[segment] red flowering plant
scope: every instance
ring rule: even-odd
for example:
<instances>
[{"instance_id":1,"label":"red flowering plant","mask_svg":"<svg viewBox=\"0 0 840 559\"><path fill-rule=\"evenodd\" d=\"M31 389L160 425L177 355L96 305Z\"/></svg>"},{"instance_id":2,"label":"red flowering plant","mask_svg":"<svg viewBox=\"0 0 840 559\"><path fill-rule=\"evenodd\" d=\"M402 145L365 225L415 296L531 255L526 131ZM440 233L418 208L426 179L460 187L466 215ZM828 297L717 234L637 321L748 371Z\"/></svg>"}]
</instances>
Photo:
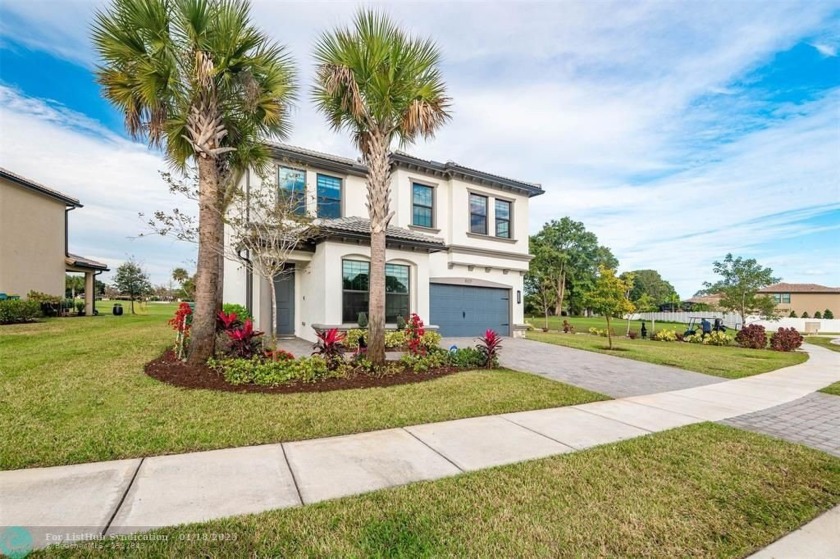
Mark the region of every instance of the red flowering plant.
<instances>
[{"instance_id":1,"label":"red flowering plant","mask_svg":"<svg viewBox=\"0 0 840 559\"><path fill-rule=\"evenodd\" d=\"M487 329L484 336L478 339L479 343L476 348L484 358L484 366L487 368L493 368L498 366L498 354L501 347L502 338L496 332L491 329Z\"/></svg>"},{"instance_id":2,"label":"red flowering plant","mask_svg":"<svg viewBox=\"0 0 840 559\"><path fill-rule=\"evenodd\" d=\"M423 336L425 333L424 324L421 318L416 313L412 313L408 322L406 329L406 343L410 354L414 356L426 355L426 348L423 342Z\"/></svg>"},{"instance_id":3,"label":"red flowering plant","mask_svg":"<svg viewBox=\"0 0 840 559\"><path fill-rule=\"evenodd\" d=\"M276 349L274 350L264 350L263 356L266 360L277 361L288 361L296 359L293 354L285 350L281 349Z\"/></svg>"},{"instance_id":4,"label":"red flowering plant","mask_svg":"<svg viewBox=\"0 0 840 559\"><path fill-rule=\"evenodd\" d=\"M225 331L230 341L230 352L234 357L246 359L250 359L261 354L261 345L259 337L263 335L263 332L255 330L251 319L246 319L240 327L233 328Z\"/></svg>"},{"instance_id":5,"label":"red flowering plant","mask_svg":"<svg viewBox=\"0 0 840 559\"><path fill-rule=\"evenodd\" d=\"M315 345L312 355L319 355L325 359L330 370L334 370L340 365L343 360L345 349L344 343L346 339L346 333L342 332L335 328L331 328L317 332L318 341Z\"/></svg>"},{"instance_id":6,"label":"red flowering plant","mask_svg":"<svg viewBox=\"0 0 840 559\"><path fill-rule=\"evenodd\" d=\"M171 325L176 332L176 340L175 349L178 359L184 359L192 321L192 309L188 302L182 302L176 311L174 317L169 320L167 324Z\"/></svg>"},{"instance_id":7,"label":"red flowering plant","mask_svg":"<svg viewBox=\"0 0 840 559\"><path fill-rule=\"evenodd\" d=\"M243 323L239 320L238 316L235 312L225 313L224 311L220 311L217 315L217 330L226 331L241 327Z\"/></svg>"}]
</instances>

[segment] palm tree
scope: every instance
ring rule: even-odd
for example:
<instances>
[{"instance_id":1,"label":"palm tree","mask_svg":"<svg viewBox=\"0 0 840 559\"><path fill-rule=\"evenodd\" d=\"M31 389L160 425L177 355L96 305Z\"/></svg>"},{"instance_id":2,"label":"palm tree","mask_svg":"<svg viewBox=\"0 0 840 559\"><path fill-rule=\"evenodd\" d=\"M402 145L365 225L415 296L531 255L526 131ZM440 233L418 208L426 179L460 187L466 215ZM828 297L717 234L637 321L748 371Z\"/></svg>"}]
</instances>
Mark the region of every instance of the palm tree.
<instances>
[{"instance_id":1,"label":"palm tree","mask_svg":"<svg viewBox=\"0 0 840 559\"><path fill-rule=\"evenodd\" d=\"M178 267L172 270L172 279L181 285L189 278L189 274L187 270L181 267Z\"/></svg>"},{"instance_id":2,"label":"palm tree","mask_svg":"<svg viewBox=\"0 0 840 559\"><path fill-rule=\"evenodd\" d=\"M408 36L384 14L362 9L356 15L352 28L340 28L321 36L316 46L317 78L314 94L315 103L333 129L346 131L350 133L368 169L367 186L367 203L370 220L371 243L368 356L374 364L383 364L385 356L385 265L386 229L393 215L390 209L390 190L391 150L395 140L402 146L412 143L420 136L431 138L436 130L449 119L448 109L450 102L439 68L440 53L433 41Z\"/></svg>"},{"instance_id":3,"label":"palm tree","mask_svg":"<svg viewBox=\"0 0 840 559\"><path fill-rule=\"evenodd\" d=\"M244 0L114 0L105 11L97 11L92 31L93 40L103 63L97 70L97 79L103 87L104 95L124 113L126 129L133 137L147 140L152 147L161 147L171 165L181 170L195 164L199 178L199 220L196 301L189 362L204 362L215 350L215 311L220 308L221 266L225 206L242 171L249 166L262 167L268 154L261 140L267 137L285 137L288 130L287 113L295 91L294 68L284 48L271 41L251 24L249 4Z\"/></svg>"}]
</instances>

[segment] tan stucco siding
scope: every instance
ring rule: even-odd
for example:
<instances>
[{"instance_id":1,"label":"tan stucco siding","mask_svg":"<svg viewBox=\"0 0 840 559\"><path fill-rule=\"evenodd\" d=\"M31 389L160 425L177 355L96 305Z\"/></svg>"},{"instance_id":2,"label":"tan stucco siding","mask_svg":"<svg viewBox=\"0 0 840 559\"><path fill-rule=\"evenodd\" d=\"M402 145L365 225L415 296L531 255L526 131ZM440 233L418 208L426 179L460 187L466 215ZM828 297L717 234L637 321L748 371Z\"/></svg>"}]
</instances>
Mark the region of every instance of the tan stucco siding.
<instances>
[{"instance_id":1,"label":"tan stucco siding","mask_svg":"<svg viewBox=\"0 0 840 559\"><path fill-rule=\"evenodd\" d=\"M777 312L783 316L788 316L791 310L795 311L800 318L805 311L812 318L817 310L822 314L827 309L831 310L835 317L840 316L840 293L790 293L790 303L780 303L776 305Z\"/></svg>"},{"instance_id":2,"label":"tan stucco siding","mask_svg":"<svg viewBox=\"0 0 840 559\"><path fill-rule=\"evenodd\" d=\"M24 296L31 290L60 295L64 294L65 276L65 204L49 197L0 179L0 292Z\"/></svg>"}]
</instances>

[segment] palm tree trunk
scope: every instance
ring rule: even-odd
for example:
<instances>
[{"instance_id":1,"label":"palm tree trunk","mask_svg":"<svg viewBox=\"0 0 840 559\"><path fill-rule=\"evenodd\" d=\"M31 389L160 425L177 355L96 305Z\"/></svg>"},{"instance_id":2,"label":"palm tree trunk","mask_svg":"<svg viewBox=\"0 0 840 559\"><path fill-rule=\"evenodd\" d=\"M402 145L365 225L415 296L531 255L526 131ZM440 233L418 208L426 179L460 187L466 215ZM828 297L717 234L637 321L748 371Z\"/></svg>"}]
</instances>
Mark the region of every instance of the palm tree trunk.
<instances>
[{"instance_id":1,"label":"palm tree trunk","mask_svg":"<svg viewBox=\"0 0 840 559\"><path fill-rule=\"evenodd\" d=\"M199 183L199 240L195 297L196 304L192 326L192 334L187 362L195 364L203 363L213 355L215 347L215 333L219 278L219 255L221 251L219 232L222 224L221 216L218 210L218 168L211 158L198 157Z\"/></svg>"},{"instance_id":2,"label":"palm tree trunk","mask_svg":"<svg viewBox=\"0 0 840 559\"><path fill-rule=\"evenodd\" d=\"M389 184L390 166L387 142L383 135L373 132L371 136L371 148L368 152L368 205L371 222L371 256L369 280L369 336L367 354L369 360L375 365L383 365L385 361L385 326L386 322L385 309L386 288L385 275L386 247L386 230L391 216Z\"/></svg>"}]
</instances>

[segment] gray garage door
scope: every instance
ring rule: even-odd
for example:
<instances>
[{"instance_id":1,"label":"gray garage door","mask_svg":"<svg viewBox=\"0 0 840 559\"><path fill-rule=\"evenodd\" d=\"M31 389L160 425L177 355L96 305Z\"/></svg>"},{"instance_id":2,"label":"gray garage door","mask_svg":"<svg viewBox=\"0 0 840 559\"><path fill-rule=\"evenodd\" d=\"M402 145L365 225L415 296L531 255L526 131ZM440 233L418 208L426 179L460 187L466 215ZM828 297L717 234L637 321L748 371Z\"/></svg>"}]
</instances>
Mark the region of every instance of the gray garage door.
<instances>
[{"instance_id":1,"label":"gray garage door","mask_svg":"<svg viewBox=\"0 0 840 559\"><path fill-rule=\"evenodd\" d=\"M466 336L480 336L489 328L504 336L510 335L510 290L505 289L441 284L430 284L430 324L439 326L441 335L453 337Z\"/></svg>"}]
</instances>

